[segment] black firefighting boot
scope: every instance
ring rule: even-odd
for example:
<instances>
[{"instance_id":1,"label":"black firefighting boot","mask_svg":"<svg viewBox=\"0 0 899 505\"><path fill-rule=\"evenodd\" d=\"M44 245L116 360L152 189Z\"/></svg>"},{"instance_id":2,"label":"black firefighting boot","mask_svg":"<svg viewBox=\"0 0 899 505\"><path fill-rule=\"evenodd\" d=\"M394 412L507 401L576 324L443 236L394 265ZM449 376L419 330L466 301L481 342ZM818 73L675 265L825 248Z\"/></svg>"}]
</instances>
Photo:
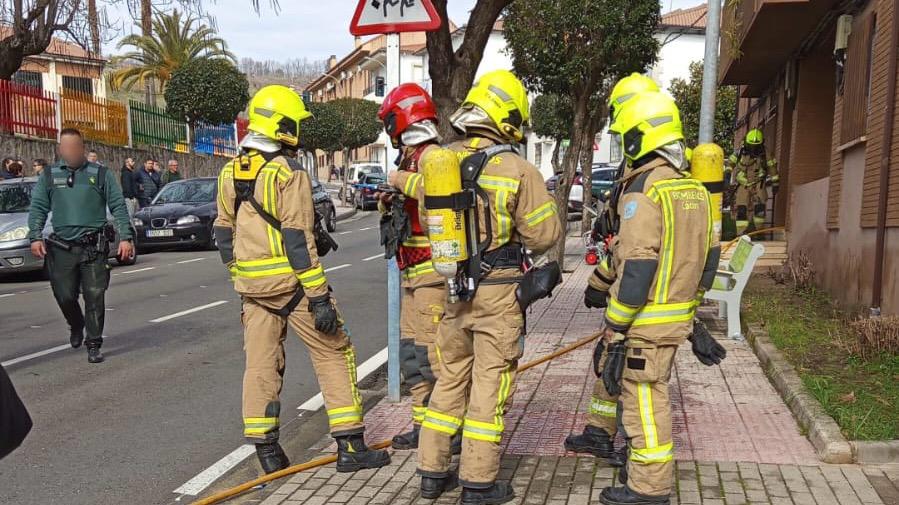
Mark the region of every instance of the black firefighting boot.
<instances>
[{"instance_id":1,"label":"black firefighting boot","mask_svg":"<svg viewBox=\"0 0 899 505\"><path fill-rule=\"evenodd\" d=\"M662 496L653 496L643 495L635 492L626 486L621 487L608 487L602 490L599 500L603 505L670 505L670 498L668 495Z\"/></svg>"},{"instance_id":2,"label":"black firefighting boot","mask_svg":"<svg viewBox=\"0 0 899 505\"><path fill-rule=\"evenodd\" d=\"M454 472L449 472L445 477L435 477L422 475L420 486L420 494L422 498L429 499L435 499L439 497L445 492L450 491L458 487L458 475Z\"/></svg>"},{"instance_id":3,"label":"black firefighting boot","mask_svg":"<svg viewBox=\"0 0 899 505\"><path fill-rule=\"evenodd\" d=\"M374 450L370 449L366 446L362 433L335 437L338 447L337 472L352 472L369 468L377 468L382 467L390 463L390 455L384 450Z\"/></svg>"},{"instance_id":4,"label":"black firefighting boot","mask_svg":"<svg viewBox=\"0 0 899 505\"><path fill-rule=\"evenodd\" d=\"M84 340L84 333L83 329L80 330L72 329L70 331L70 343L72 348L79 348L82 344Z\"/></svg>"},{"instance_id":5,"label":"black firefighting boot","mask_svg":"<svg viewBox=\"0 0 899 505\"><path fill-rule=\"evenodd\" d=\"M268 474L287 468L290 464L290 461L277 441L272 441L255 444L257 456L264 472Z\"/></svg>"},{"instance_id":6,"label":"black firefighting boot","mask_svg":"<svg viewBox=\"0 0 899 505\"><path fill-rule=\"evenodd\" d=\"M451 455L457 455L461 454L462 448L462 437L461 433L456 433L451 440Z\"/></svg>"},{"instance_id":7,"label":"black firefighting boot","mask_svg":"<svg viewBox=\"0 0 899 505\"><path fill-rule=\"evenodd\" d=\"M627 485L628 473L627 466L625 463L620 469L618 473L618 479L619 483L626 486Z\"/></svg>"},{"instance_id":8,"label":"black firefighting boot","mask_svg":"<svg viewBox=\"0 0 899 505\"><path fill-rule=\"evenodd\" d=\"M514 492L510 484L505 482L495 482L488 487L481 488L477 487L463 487L461 504L465 505L496 505L508 502L515 498Z\"/></svg>"},{"instance_id":9,"label":"black firefighting boot","mask_svg":"<svg viewBox=\"0 0 899 505\"><path fill-rule=\"evenodd\" d=\"M606 459L609 465L613 467L620 468L626 467L627 457L627 450L626 446L621 447L621 448L614 450L611 456Z\"/></svg>"},{"instance_id":10,"label":"black firefighting boot","mask_svg":"<svg viewBox=\"0 0 899 505\"><path fill-rule=\"evenodd\" d=\"M420 429L421 429L420 425L415 424L410 432L404 433L397 435L392 438L392 448L396 450L409 450L418 448Z\"/></svg>"},{"instance_id":11,"label":"black firefighting boot","mask_svg":"<svg viewBox=\"0 0 899 505\"><path fill-rule=\"evenodd\" d=\"M87 348L88 362L94 364L98 363L102 363L105 359L98 345L91 345L89 344Z\"/></svg>"},{"instance_id":12,"label":"black firefighting boot","mask_svg":"<svg viewBox=\"0 0 899 505\"><path fill-rule=\"evenodd\" d=\"M614 445L613 440L606 430L589 425L586 425L582 434L573 434L568 436L564 442L564 446L566 450L577 453L584 453L591 454L597 457L606 458L612 458L614 455Z\"/></svg>"}]
</instances>

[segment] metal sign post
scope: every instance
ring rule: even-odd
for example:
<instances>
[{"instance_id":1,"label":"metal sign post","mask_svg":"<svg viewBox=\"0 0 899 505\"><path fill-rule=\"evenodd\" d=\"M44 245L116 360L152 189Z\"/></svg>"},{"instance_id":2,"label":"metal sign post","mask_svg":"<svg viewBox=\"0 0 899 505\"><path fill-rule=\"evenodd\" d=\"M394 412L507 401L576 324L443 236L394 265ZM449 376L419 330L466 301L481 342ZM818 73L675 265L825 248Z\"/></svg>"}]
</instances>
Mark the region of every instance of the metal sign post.
<instances>
[{"instance_id":1,"label":"metal sign post","mask_svg":"<svg viewBox=\"0 0 899 505\"><path fill-rule=\"evenodd\" d=\"M400 32L430 31L438 29L441 25L441 20L430 0L360 0L353 17L349 31L356 36L379 34L386 34L386 86L389 91L401 84L400 39ZM388 401L400 402L400 335L401 289L400 274L395 257L388 261L387 278L388 300L387 316L388 364ZM397 150L388 142L385 164L389 168L398 155Z\"/></svg>"}]
</instances>

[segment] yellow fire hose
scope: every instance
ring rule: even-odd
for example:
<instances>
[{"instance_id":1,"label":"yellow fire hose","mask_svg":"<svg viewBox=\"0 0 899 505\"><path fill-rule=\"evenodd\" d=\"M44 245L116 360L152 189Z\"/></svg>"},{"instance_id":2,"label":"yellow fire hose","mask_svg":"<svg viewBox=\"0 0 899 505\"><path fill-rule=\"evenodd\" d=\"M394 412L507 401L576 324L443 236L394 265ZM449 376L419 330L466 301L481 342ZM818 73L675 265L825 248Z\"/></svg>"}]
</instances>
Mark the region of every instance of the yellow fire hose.
<instances>
[{"instance_id":1,"label":"yellow fire hose","mask_svg":"<svg viewBox=\"0 0 899 505\"><path fill-rule=\"evenodd\" d=\"M283 469L263 476L205 498L192 502L191 505L213 505L236 496L252 489L257 486L288 476L335 462L337 455L329 455ZM523 372L581 347L599 338L603 332L597 332L557 351L525 364L518 368L518 374ZM391 446L390 439L370 445L374 449L382 449Z\"/></svg>"},{"instance_id":2,"label":"yellow fire hose","mask_svg":"<svg viewBox=\"0 0 899 505\"><path fill-rule=\"evenodd\" d=\"M739 241L742 236L753 236L765 233L771 233L775 232L784 231L784 227L770 227L751 232L742 234L728 242L722 249L722 252L729 250L735 243Z\"/></svg>"}]
</instances>

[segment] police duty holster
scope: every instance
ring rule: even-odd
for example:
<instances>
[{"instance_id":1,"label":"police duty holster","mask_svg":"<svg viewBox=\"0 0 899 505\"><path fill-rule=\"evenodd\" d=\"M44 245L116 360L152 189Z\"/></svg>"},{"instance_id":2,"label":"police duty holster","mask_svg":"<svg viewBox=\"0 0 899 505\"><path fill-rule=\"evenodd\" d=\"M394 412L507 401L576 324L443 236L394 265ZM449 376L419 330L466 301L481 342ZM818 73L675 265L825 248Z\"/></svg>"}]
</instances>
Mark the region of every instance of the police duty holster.
<instances>
[{"instance_id":1,"label":"police duty holster","mask_svg":"<svg viewBox=\"0 0 899 505\"><path fill-rule=\"evenodd\" d=\"M250 204L257 213L272 227L281 232L281 222L265 210L255 197L255 185L258 179L258 174L278 153L261 153L264 157L265 161L256 174L256 178L249 180L242 180L234 179L234 187L236 196L234 210L236 217L240 204L245 201ZM317 211L314 211L314 223L313 232L318 256L322 257L332 250L338 250L338 245L322 226L322 218ZM280 309L265 309L270 312L281 317L286 317L295 310L305 295L302 285L298 284L297 290L285 306ZM241 166L249 165L249 158L241 153L240 160Z\"/></svg>"}]
</instances>

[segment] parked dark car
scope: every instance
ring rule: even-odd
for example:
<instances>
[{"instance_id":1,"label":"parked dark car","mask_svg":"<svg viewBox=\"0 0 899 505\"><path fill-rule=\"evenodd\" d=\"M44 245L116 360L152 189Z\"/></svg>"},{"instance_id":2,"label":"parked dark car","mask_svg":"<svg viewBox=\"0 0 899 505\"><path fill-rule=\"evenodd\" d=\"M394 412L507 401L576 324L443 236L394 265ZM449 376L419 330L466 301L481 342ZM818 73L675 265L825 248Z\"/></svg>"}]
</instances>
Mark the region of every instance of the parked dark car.
<instances>
[{"instance_id":1,"label":"parked dark car","mask_svg":"<svg viewBox=\"0 0 899 505\"><path fill-rule=\"evenodd\" d=\"M360 178L358 183L354 185L354 190L355 198L354 203L355 207L362 210L366 210L377 206L377 199L375 196L379 185L386 183L386 175L378 173L372 173L368 174L363 174Z\"/></svg>"},{"instance_id":2,"label":"parked dark car","mask_svg":"<svg viewBox=\"0 0 899 505\"><path fill-rule=\"evenodd\" d=\"M131 220L136 232L138 246L146 249L168 247L202 247L212 249L216 248L213 226L217 213L216 203L217 189L217 178L208 177L177 181L167 184L156 196L150 205L139 210Z\"/></svg>"},{"instance_id":3,"label":"parked dark car","mask_svg":"<svg viewBox=\"0 0 899 505\"><path fill-rule=\"evenodd\" d=\"M325 187L318 180L312 180L312 186L313 200L317 213L322 216L327 231L332 232L336 231L337 224L336 215L336 211L334 207L333 202Z\"/></svg>"}]
</instances>

